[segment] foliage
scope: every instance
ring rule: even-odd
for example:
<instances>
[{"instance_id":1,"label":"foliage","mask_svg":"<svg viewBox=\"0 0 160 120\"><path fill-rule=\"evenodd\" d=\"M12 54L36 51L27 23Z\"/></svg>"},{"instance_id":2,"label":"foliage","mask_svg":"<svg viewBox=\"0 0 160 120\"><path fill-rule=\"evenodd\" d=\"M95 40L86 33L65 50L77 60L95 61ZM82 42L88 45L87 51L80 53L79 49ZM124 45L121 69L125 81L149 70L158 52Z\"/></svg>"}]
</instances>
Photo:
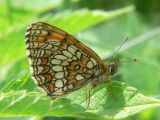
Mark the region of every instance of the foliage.
<instances>
[{"instance_id":1,"label":"foliage","mask_svg":"<svg viewBox=\"0 0 160 120\"><path fill-rule=\"evenodd\" d=\"M18 116L16 115L25 116L35 116L33 115L40 116L67 116L89 118L111 118L118 119L126 117L141 111L147 108L160 106L160 101L156 99L147 97L138 92L138 90L123 83L115 82L112 83L111 86L107 86L107 84L100 85L97 87L91 90L91 100L89 104L89 108L86 108L86 90L82 89L73 93L60 98L53 101L48 97L46 97L46 95L39 92L35 89L37 88L31 79L29 75L25 75L20 78L19 79L9 83L5 88L1 90L1 97L0 108L1 106L0 115L3 116ZM107 88L111 87L112 89L112 94L108 92L107 91L106 87ZM114 98L113 95L117 95Z\"/></svg>"}]
</instances>

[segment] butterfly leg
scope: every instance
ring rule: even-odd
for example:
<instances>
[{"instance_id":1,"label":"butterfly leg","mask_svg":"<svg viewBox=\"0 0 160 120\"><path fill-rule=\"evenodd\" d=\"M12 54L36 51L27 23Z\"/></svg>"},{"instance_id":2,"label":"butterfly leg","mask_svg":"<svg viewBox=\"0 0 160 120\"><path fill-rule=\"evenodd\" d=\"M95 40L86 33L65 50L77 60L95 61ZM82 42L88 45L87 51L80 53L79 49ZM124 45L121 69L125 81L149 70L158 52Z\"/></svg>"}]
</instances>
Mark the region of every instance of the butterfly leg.
<instances>
[{"instance_id":1,"label":"butterfly leg","mask_svg":"<svg viewBox=\"0 0 160 120\"><path fill-rule=\"evenodd\" d=\"M89 87L86 91L86 105L87 105L86 109L88 109L90 104L90 99L91 101L90 97L91 99L91 89L94 87Z\"/></svg>"},{"instance_id":2,"label":"butterfly leg","mask_svg":"<svg viewBox=\"0 0 160 120\"><path fill-rule=\"evenodd\" d=\"M107 83L108 81L107 92L109 92L115 100L117 100L117 99L112 90L112 82L109 78L108 80Z\"/></svg>"}]
</instances>

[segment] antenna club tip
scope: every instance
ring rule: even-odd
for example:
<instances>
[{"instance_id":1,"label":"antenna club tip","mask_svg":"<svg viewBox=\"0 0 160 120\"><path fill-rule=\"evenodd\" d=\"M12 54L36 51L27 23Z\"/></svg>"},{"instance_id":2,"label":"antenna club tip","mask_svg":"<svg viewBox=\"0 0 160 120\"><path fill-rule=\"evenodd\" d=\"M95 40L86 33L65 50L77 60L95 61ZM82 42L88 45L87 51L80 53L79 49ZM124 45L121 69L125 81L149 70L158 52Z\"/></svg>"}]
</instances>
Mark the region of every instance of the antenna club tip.
<instances>
[{"instance_id":1,"label":"antenna club tip","mask_svg":"<svg viewBox=\"0 0 160 120\"><path fill-rule=\"evenodd\" d=\"M135 60L135 62L140 60L137 59L133 59L134 62Z\"/></svg>"}]
</instances>

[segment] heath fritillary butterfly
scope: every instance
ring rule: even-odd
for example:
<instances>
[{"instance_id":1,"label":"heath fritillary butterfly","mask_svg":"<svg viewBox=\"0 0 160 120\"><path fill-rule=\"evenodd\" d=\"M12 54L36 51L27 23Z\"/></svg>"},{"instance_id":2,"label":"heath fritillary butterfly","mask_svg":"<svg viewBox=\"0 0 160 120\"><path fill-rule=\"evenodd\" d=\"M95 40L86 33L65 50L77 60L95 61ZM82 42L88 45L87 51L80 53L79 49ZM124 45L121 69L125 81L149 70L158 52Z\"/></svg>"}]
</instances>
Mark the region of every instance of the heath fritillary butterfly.
<instances>
[{"instance_id":1,"label":"heath fritillary butterfly","mask_svg":"<svg viewBox=\"0 0 160 120\"><path fill-rule=\"evenodd\" d=\"M39 86L43 88L47 93L53 99L71 92L81 88L89 84L95 86L101 83L103 83L109 80L109 76L114 74L118 66L113 62L109 64L103 62L97 54L92 50L79 41L74 37L68 33L56 27L46 23L42 22L35 22L30 25L27 29L26 36L25 35L26 43L26 49L28 54L28 58L33 79L37 81Z\"/></svg>"}]
</instances>

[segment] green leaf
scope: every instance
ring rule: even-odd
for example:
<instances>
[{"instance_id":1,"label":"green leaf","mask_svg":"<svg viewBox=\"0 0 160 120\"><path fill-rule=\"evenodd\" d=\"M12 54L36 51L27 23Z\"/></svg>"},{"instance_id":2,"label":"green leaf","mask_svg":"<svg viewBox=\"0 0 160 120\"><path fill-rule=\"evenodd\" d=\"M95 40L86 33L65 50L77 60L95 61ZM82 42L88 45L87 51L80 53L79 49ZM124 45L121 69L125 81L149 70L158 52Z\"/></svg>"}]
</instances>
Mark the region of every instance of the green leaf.
<instances>
[{"instance_id":1,"label":"green leaf","mask_svg":"<svg viewBox=\"0 0 160 120\"><path fill-rule=\"evenodd\" d=\"M100 10L96 10L90 11L85 9L83 10L79 10L74 12L70 11L65 11L60 14L55 15L53 19L53 14L49 15L48 14L41 19L44 21L46 21L68 32L71 34L74 34L78 32L86 29L97 24L113 18L118 16L132 11L133 9L134 11L134 6L128 6L120 9L107 12L102 11Z\"/></svg>"},{"instance_id":2,"label":"green leaf","mask_svg":"<svg viewBox=\"0 0 160 120\"><path fill-rule=\"evenodd\" d=\"M0 92L6 92L4 93L11 91L21 91L22 90L33 91L36 87L33 81L30 77L30 75L24 75L26 76L23 75L21 76L20 77L16 79L11 81L6 85L5 86L1 91L0 89Z\"/></svg>"},{"instance_id":3,"label":"green leaf","mask_svg":"<svg viewBox=\"0 0 160 120\"><path fill-rule=\"evenodd\" d=\"M148 108L151 108L160 106L160 100L144 96L138 90L123 83L116 82L112 82L112 84L106 83L99 85L91 90L89 106L88 110L86 107L87 106L86 97L87 95L85 91L89 89L86 87L66 95L53 100L48 97L43 92L35 91L34 92L26 88L26 86L32 86L32 89L36 88L33 82L27 82L32 80L27 75L23 75L20 79L8 84L6 88L1 91L0 98L0 116L29 116L33 115L40 116L64 116L89 118L93 119L94 118L110 118L119 119L127 117ZM17 84L22 82L27 84L18 85L20 86L18 88ZM112 94L106 90L111 87ZM11 86L12 86L13 91L10 90Z\"/></svg>"}]
</instances>

